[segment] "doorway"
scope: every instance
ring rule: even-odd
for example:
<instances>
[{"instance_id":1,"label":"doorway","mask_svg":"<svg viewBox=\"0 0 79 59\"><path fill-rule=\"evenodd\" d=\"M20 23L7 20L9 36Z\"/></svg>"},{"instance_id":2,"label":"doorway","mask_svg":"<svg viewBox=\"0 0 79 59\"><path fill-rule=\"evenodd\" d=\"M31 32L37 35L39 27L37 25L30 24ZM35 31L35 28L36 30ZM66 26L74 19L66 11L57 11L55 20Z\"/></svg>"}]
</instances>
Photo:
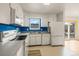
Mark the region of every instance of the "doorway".
<instances>
[{"instance_id":1,"label":"doorway","mask_svg":"<svg viewBox=\"0 0 79 59\"><path fill-rule=\"evenodd\" d=\"M65 39L68 40L73 40L75 37L75 23L65 23Z\"/></svg>"}]
</instances>

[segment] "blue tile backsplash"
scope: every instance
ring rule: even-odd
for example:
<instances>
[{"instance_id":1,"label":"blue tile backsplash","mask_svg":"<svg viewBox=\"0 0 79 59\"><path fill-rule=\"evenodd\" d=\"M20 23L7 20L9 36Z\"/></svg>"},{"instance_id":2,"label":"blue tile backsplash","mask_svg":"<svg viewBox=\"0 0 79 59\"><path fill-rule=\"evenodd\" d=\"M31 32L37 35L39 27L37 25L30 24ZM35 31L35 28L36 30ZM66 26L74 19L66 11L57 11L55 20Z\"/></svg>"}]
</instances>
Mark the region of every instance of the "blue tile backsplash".
<instances>
[{"instance_id":1,"label":"blue tile backsplash","mask_svg":"<svg viewBox=\"0 0 79 59\"><path fill-rule=\"evenodd\" d=\"M17 28L11 26L8 24L0 24L0 32L3 31L14 30Z\"/></svg>"},{"instance_id":2,"label":"blue tile backsplash","mask_svg":"<svg viewBox=\"0 0 79 59\"><path fill-rule=\"evenodd\" d=\"M21 33L22 32L30 32L28 31L33 32L31 31L36 32L47 32L48 31L48 27L40 27L40 30L30 30L29 27L19 27Z\"/></svg>"},{"instance_id":3,"label":"blue tile backsplash","mask_svg":"<svg viewBox=\"0 0 79 59\"><path fill-rule=\"evenodd\" d=\"M19 31L22 32L29 32L29 27L19 27Z\"/></svg>"},{"instance_id":4,"label":"blue tile backsplash","mask_svg":"<svg viewBox=\"0 0 79 59\"><path fill-rule=\"evenodd\" d=\"M43 32L47 32L48 31L48 27L40 27L40 30L30 30L29 27L25 27L17 24L0 24L0 33L2 31L15 30L17 29L15 28L19 28L19 31L21 32L25 32L34 31L32 32L36 31L34 32L38 31Z\"/></svg>"}]
</instances>

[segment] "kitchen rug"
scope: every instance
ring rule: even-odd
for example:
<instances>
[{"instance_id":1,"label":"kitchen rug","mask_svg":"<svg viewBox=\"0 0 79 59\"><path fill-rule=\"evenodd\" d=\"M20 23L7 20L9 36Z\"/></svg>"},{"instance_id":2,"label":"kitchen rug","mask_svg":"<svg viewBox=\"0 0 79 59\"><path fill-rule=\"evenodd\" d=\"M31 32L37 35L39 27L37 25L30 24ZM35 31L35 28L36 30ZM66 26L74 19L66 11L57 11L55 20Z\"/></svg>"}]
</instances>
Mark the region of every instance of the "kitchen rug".
<instances>
[{"instance_id":1,"label":"kitchen rug","mask_svg":"<svg viewBox=\"0 0 79 59\"><path fill-rule=\"evenodd\" d=\"M28 56L41 56L41 54L40 50L29 50L28 52Z\"/></svg>"}]
</instances>

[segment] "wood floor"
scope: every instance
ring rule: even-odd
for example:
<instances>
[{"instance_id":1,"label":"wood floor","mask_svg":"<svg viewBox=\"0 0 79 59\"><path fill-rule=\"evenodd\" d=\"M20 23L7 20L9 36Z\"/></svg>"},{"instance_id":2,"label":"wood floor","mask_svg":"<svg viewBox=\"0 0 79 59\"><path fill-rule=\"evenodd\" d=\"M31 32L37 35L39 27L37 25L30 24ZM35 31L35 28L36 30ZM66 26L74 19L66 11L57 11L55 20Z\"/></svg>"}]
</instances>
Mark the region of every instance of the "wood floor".
<instances>
[{"instance_id":1,"label":"wood floor","mask_svg":"<svg viewBox=\"0 0 79 59\"><path fill-rule=\"evenodd\" d=\"M75 40L71 40L69 41L65 41L65 46L54 47L50 46L39 46L29 47L29 50L40 50L41 51L41 55L44 56L79 56L79 41Z\"/></svg>"}]
</instances>

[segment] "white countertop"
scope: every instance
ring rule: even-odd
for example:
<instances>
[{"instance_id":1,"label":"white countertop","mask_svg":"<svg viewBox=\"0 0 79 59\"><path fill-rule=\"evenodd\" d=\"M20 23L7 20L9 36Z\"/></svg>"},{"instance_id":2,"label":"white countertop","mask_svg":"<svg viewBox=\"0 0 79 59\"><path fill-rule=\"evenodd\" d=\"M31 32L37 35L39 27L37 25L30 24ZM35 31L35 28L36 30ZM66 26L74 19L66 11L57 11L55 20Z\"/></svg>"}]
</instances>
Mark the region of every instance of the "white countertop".
<instances>
[{"instance_id":1,"label":"white countertop","mask_svg":"<svg viewBox=\"0 0 79 59\"><path fill-rule=\"evenodd\" d=\"M15 41L11 41L3 45L2 45L0 41L0 56L15 56L18 50L23 44L24 40L13 40Z\"/></svg>"}]
</instances>

